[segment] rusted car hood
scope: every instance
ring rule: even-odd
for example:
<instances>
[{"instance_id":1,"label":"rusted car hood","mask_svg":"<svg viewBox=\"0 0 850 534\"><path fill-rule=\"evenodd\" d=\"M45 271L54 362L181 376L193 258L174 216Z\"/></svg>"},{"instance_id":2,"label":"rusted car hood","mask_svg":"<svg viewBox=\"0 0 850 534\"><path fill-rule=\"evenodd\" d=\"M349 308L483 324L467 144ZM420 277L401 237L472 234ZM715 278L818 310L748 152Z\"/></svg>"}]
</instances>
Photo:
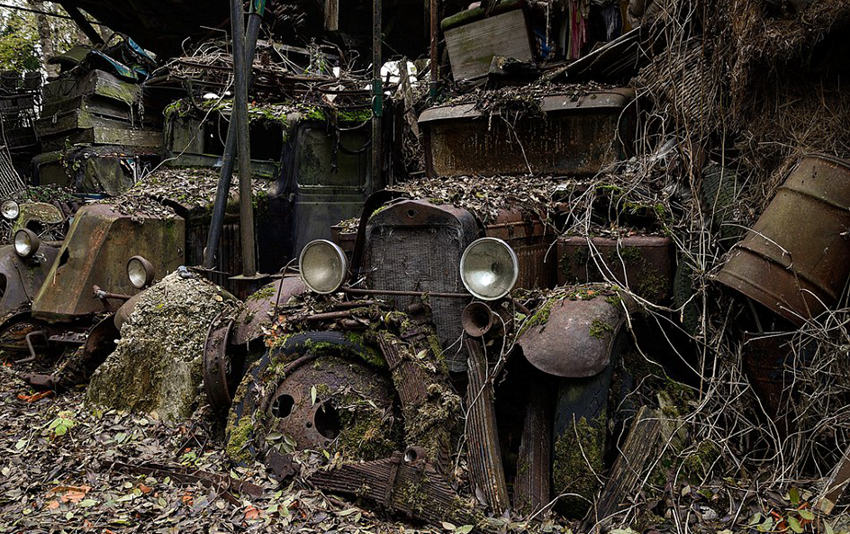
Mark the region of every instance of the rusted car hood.
<instances>
[{"instance_id":1,"label":"rusted car hood","mask_svg":"<svg viewBox=\"0 0 850 534\"><path fill-rule=\"evenodd\" d=\"M20 309L29 304L44 282L53 263L58 254L59 248L43 242L33 259L23 259L17 255L13 245L7 245L0 247L0 274L5 278L3 295L0 299L0 317Z\"/></svg>"},{"instance_id":2,"label":"rusted car hood","mask_svg":"<svg viewBox=\"0 0 850 534\"><path fill-rule=\"evenodd\" d=\"M115 312L122 302L118 300L100 300L94 296L93 286L97 285L109 292L128 295L135 295L139 290L132 286L126 274L126 264L133 255L142 255L155 265L157 278L161 278L184 262L185 250L185 221L180 217L157 217L144 214L124 215L106 204L85 206L79 210L59 254L33 303L33 315L49 321L66 320L101 312Z\"/></svg>"}]
</instances>

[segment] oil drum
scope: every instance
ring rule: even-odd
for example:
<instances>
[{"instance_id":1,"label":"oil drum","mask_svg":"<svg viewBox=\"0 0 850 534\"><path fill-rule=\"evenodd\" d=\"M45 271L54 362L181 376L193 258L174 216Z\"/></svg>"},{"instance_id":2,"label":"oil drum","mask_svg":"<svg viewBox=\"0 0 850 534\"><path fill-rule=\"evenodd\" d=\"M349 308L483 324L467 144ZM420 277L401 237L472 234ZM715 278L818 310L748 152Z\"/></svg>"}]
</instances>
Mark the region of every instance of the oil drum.
<instances>
[{"instance_id":1,"label":"oil drum","mask_svg":"<svg viewBox=\"0 0 850 534\"><path fill-rule=\"evenodd\" d=\"M794 167L764 212L742 241L736 244L727 263L715 278L719 282L742 293L798 325L819 314L837 302L844 288L850 269L850 240L846 235L850 227L850 162L824 156L806 156Z\"/></svg>"}]
</instances>

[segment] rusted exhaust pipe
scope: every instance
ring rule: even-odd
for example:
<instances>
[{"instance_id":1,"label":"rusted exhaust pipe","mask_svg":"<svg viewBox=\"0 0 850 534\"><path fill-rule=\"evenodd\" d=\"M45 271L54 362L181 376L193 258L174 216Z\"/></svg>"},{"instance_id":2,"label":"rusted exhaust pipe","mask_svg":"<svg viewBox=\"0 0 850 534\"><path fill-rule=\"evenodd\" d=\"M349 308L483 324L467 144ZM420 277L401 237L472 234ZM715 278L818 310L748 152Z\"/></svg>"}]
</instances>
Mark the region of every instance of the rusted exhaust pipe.
<instances>
[{"instance_id":1,"label":"rusted exhaust pipe","mask_svg":"<svg viewBox=\"0 0 850 534\"><path fill-rule=\"evenodd\" d=\"M465 332L472 337L482 337L488 333L492 328L496 321L496 315L487 304L480 302L472 302L464 308L461 319L462 325Z\"/></svg>"}]
</instances>

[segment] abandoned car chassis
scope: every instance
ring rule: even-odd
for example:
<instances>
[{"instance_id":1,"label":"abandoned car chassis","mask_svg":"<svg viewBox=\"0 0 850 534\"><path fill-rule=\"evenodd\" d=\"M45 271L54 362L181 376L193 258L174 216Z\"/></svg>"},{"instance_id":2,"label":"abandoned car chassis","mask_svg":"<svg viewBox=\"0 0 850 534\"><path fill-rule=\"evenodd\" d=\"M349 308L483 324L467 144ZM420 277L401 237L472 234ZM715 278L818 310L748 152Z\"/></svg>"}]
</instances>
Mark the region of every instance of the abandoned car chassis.
<instances>
[{"instance_id":1,"label":"abandoned car chassis","mask_svg":"<svg viewBox=\"0 0 850 534\"><path fill-rule=\"evenodd\" d=\"M468 457L474 489L497 514L512 506L528 510L544 508L566 478L587 480L587 473L574 472L552 479L553 466L580 471L588 467L564 458L553 459L557 443L580 423L602 437L596 445L604 449L605 420L612 369L623 342L624 307L615 292L594 285L556 289L556 262L545 254L553 237L545 222L528 214L505 212L486 225L465 209L402 198L383 191L366 202L348 275L343 251L331 242L312 243L302 252L301 279L285 276L248 299L242 312L235 318L220 318L211 325L205 349L205 385L210 401L221 410L230 410L228 451L234 459L260 458L281 478L297 473L296 451L324 449L348 459L366 460L378 473L388 465L420 465L417 476L437 484L426 497L438 502L446 498L451 458L462 429L454 387L466 391ZM313 475L318 487L353 493L376 481L372 469L343 464L337 475ZM304 255L311 245L325 248L329 260L340 259L335 287L310 291L317 281L305 268ZM550 289L549 296L538 309L526 310L507 294L516 282L517 287ZM517 392L502 383L507 372L533 376L542 385L535 392ZM499 248L507 254L490 262L476 262L474 249L482 244ZM399 398L404 430L376 423L393 414L392 398ZM393 509L417 516L417 507L401 498L378 499ZM495 281L477 285L461 272L471 265ZM438 507L430 512L446 520L458 520L459 507ZM363 416L363 403L368 401L385 417ZM402 484L396 478L380 486L391 495ZM508 280L496 294L486 294L488 284L501 280ZM513 502L507 489L513 481Z\"/></svg>"}]
</instances>

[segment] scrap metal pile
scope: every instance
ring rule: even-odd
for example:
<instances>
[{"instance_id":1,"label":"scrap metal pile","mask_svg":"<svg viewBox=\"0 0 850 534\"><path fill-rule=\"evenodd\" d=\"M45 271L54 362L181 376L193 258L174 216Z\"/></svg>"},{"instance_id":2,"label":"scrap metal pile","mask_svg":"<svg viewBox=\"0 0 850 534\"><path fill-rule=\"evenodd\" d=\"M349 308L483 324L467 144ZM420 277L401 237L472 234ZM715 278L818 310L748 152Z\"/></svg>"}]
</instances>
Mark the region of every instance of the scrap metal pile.
<instances>
[{"instance_id":1,"label":"scrap metal pile","mask_svg":"<svg viewBox=\"0 0 850 534\"><path fill-rule=\"evenodd\" d=\"M0 444L11 456L0 483L0 531L40 528L61 516L88 529L272 530L412 530L458 532L841 532L850 530L845 486L850 482L850 368L848 364L850 153L846 51L850 6L842 0L819 2L769 0L716 4L702 0L486 1L466 6L430 4L431 59L382 61L394 30L375 25L372 70L340 27L338 4L331 0L322 7L325 40L256 41L265 3L251 2L244 40L208 40L182 45L181 56L156 60L129 38L60 55L63 73L46 84L36 127L44 154L35 158L32 184L61 183L87 202L72 213L16 196L0 204L13 243L0 249L0 347L10 362L0 404L10 412ZM23 458L61 448L55 467ZM301 26L309 13L287 4L265 18L280 20L291 6ZM135 12L101 10L124 27Z\"/></svg>"}]
</instances>

